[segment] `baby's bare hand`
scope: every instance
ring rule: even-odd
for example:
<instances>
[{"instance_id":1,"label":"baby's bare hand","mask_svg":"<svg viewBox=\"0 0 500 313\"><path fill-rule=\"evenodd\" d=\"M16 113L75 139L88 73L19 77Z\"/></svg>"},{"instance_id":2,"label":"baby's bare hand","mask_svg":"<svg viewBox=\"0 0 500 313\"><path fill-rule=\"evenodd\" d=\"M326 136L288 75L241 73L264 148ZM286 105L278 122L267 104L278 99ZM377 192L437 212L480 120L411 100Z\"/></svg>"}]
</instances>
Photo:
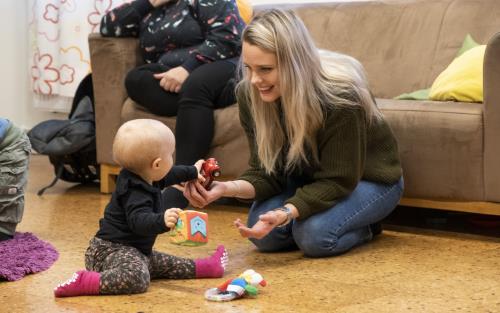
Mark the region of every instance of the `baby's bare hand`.
<instances>
[{"instance_id":1,"label":"baby's bare hand","mask_svg":"<svg viewBox=\"0 0 500 313\"><path fill-rule=\"evenodd\" d=\"M198 160L197 162L195 162L194 166L196 167L198 172L200 172L203 164L206 161L203 159Z\"/></svg>"},{"instance_id":2,"label":"baby's bare hand","mask_svg":"<svg viewBox=\"0 0 500 313\"><path fill-rule=\"evenodd\" d=\"M202 166L205 161L204 159L200 159L193 165L197 168L198 174L197 180L202 184L204 183L206 179L201 174L201 170Z\"/></svg>"},{"instance_id":3,"label":"baby's bare hand","mask_svg":"<svg viewBox=\"0 0 500 313\"><path fill-rule=\"evenodd\" d=\"M168 228L172 228L175 227L179 217L179 214L182 210L178 208L171 208L167 210L166 210L164 214L164 219L165 223Z\"/></svg>"}]
</instances>

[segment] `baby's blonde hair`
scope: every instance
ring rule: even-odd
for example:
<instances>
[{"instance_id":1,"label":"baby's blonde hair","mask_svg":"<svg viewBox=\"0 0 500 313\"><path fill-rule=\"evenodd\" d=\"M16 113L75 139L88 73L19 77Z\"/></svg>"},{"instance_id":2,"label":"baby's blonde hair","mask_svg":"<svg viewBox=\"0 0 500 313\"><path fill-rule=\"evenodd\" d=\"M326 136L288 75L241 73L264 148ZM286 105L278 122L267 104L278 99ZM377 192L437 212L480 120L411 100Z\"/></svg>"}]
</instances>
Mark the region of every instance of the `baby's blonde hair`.
<instances>
[{"instance_id":1,"label":"baby's blonde hair","mask_svg":"<svg viewBox=\"0 0 500 313\"><path fill-rule=\"evenodd\" d=\"M113 144L113 158L119 165L136 173L143 171L146 168L157 158L162 156L164 152L173 153L175 146L175 138L171 130L165 125L157 120L147 119L135 119L125 123L118 129Z\"/></svg>"}]
</instances>

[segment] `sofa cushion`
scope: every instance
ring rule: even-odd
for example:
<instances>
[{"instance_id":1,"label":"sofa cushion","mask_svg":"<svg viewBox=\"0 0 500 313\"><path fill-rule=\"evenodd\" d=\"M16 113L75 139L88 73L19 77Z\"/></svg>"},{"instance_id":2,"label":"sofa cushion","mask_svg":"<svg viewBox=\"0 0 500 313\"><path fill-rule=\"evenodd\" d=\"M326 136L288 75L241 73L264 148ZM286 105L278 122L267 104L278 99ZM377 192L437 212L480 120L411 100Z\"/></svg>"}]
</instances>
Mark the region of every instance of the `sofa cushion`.
<instances>
[{"instance_id":1,"label":"sofa cushion","mask_svg":"<svg viewBox=\"0 0 500 313\"><path fill-rule=\"evenodd\" d=\"M470 34L467 34L462 44L462 45L457 54L457 57L461 56L461 55L467 51L480 45L480 44L475 41Z\"/></svg>"},{"instance_id":2,"label":"sofa cushion","mask_svg":"<svg viewBox=\"0 0 500 313\"><path fill-rule=\"evenodd\" d=\"M422 89L418 90L408 93L404 93L396 97L395 98L395 99L400 100L428 100L429 98L430 87L426 89Z\"/></svg>"},{"instance_id":3,"label":"sofa cushion","mask_svg":"<svg viewBox=\"0 0 500 313\"><path fill-rule=\"evenodd\" d=\"M397 139L405 178L406 190L405 197L413 197L461 199L483 199L483 193L483 108L482 104L474 103L419 101L384 99L377 99L377 103L390 125Z\"/></svg>"},{"instance_id":4,"label":"sofa cushion","mask_svg":"<svg viewBox=\"0 0 500 313\"><path fill-rule=\"evenodd\" d=\"M248 167L237 166L242 162L231 162L233 158L246 159L242 164L248 165L249 151L246 136L239 120L239 114L237 105L232 105L225 108L215 110L214 114L215 122L215 132L210 151L208 157L213 157L217 159L222 167L222 177L237 177ZM158 116L149 112L129 98L127 98L123 106L121 114L122 123L132 119L145 118L155 119L161 121L174 131L176 123L175 117Z\"/></svg>"},{"instance_id":5,"label":"sofa cushion","mask_svg":"<svg viewBox=\"0 0 500 313\"><path fill-rule=\"evenodd\" d=\"M434 100L443 101L449 100L453 101L472 102L483 102L483 69L484 57L486 46L482 45L473 48L465 52L454 60L436 79L432 85L430 92L430 99Z\"/></svg>"},{"instance_id":6,"label":"sofa cushion","mask_svg":"<svg viewBox=\"0 0 500 313\"><path fill-rule=\"evenodd\" d=\"M427 89L422 89L407 93L404 93L394 98L400 100L428 100L430 99L429 95L431 88L425 88ZM470 34L467 34L462 44L462 45L457 54L457 57L460 57L464 53L469 50L480 45L474 40ZM439 99L431 99L434 100L441 100ZM446 100L453 100L451 99L443 99Z\"/></svg>"}]
</instances>

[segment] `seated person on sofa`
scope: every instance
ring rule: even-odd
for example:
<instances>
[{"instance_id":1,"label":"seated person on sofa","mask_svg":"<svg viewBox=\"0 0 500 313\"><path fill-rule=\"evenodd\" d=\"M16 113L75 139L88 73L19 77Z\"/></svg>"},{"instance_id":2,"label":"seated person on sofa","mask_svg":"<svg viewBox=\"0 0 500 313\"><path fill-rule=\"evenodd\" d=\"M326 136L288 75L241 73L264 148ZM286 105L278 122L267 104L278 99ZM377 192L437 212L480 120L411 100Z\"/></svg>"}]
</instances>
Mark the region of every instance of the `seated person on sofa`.
<instances>
[{"instance_id":1,"label":"seated person on sofa","mask_svg":"<svg viewBox=\"0 0 500 313\"><path fill-rule=\"evenodd\" d=\"M10 121L0 117L0 241L11 239L13 238L17 226L21 221L24 211L24 193L27 182L29 160L31 148L30 142L27 136L21 129L17 127Z\"/></svg>"},{"instance_id":2,"label":"seated person on sofa","mask_svg":"<svg viewBox=\"0 0 500 313\"><path fill-rule=\"evenodd\" d=\"M116 8L102 18L100 31L103 36L125 37L130 36L139 37L143 58L147 64L138 67L130 71L125 80L125 85L130 98L154 114L165 116L177 116L176 131L176 164L189 165L207 156L214 133L214 123L213 110L236 103L234 93L236 67L241 51L241 33L245 25L240 15L235 1L213 0L188 1L182 0L136 0ZM187 203L181 192L169 187L169 207L186 207ZM249 5L247 1L239 1L240 5Z\"/></svg>"},{"instance_id":3,"label":"seated person on sofa","mask_svg":"<svg viewBox=\"0 0 500 313\"><path fill-rule=\"evenodd\" d=\"M243 236L249 238L261 251L268 252L299 248L309 257L324 257L340 254L369 241L381 231L380 221L395 208L402 194L403 181L396 140L370 94L361 65L351 57L343 56L333 71L321 64L318 52L304 24L293 12L270 10L257 15L243 32L242 62L244 66L244 76L236 91L240 112L240 120L249 140L251 153L250 168L236 181L214 182L209 192L198 183L190 182L185 186L184 195L196 206L203 206L223 196L254 200L248 216L248 227L238 220L234 223Z\"/></svg>"}]
</instances>

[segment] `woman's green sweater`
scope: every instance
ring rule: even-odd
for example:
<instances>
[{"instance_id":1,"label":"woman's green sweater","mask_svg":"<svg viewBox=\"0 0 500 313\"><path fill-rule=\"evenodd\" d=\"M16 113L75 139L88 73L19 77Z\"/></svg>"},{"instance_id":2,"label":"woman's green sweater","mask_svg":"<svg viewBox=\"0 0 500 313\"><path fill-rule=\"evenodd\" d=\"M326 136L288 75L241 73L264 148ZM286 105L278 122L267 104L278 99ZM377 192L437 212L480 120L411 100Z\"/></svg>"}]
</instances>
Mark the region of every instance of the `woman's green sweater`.
<instances>
[{"instance_id":1,"label":"woman's green sweater","mask_svg":"<svg viewBox=\"0 0 500 313\"><path fill-rule=\"evenodd\" d=\"M332 207L340 200L351 193L355 188L360 180L389 184L396 183L402 175L402 170L400 162L396 140L388 124L383 118L374 120L368 124L364 110L361 106L334 106L326 112L324 125L317 133L317 145L319 160L319 164L308 166L302 166L291 173L284 173L283 169L278 169L274 175L269 175L261 165L257 153L254 131L254 123L249 104L239 100L240 120L249 140L251 155L249 163L250 168L238 178L247 181L253 185L256 193L255 200L265 200L279 193L285 188L288 177L297 177L306 182L304 186L297 189L294 195L285 201L296 206L300 215L298 219L304 219L314 214Z\"/></svg>"}]
</instances>

